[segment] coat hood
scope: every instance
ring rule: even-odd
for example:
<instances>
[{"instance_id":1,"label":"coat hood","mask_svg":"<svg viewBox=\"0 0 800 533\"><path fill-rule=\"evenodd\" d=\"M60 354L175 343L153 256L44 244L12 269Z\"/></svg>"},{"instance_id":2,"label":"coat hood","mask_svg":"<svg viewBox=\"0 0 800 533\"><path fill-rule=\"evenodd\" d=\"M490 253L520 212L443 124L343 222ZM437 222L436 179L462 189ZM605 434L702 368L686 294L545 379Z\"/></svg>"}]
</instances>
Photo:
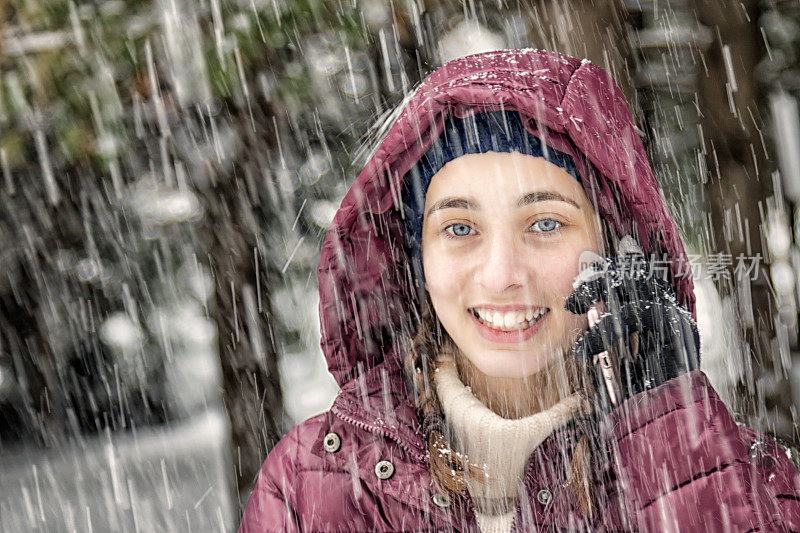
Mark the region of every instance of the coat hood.
<instances>
[{"instance_id":1,"label":"coat hood","mask_svg":"<svg viewBox=\"0 0 800 533\"><path fill-rule=\"evenodd\" d=\"M654 176L623 94L608 73L590 62L548 52L529 49L483 53L451 61L430 74L413 94L344 199L327 232L318 269L320 293L321 344L329 369L341 386L385 361L395 368L399 361L400 342L411 332L415 295L403 240L402 189L404 177L441 133L446 116L502 110L518 112L526 128L549 146L572 156L580 173L584 190L599 214L619 237L629 233L636 236L645 253L663 257L669 266L668 278L681 305L695 315L693 285L684 247Z\"/></svg>"}]
</instances>

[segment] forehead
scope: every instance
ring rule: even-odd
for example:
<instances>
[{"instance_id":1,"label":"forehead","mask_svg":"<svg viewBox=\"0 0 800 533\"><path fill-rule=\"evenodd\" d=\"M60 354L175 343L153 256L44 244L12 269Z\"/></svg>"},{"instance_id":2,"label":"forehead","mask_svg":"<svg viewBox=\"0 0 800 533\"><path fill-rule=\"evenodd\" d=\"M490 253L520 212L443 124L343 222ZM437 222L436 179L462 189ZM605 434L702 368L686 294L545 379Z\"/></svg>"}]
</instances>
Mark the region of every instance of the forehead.
<instances>
[{"instance_id":1,"label":"forehead","mask_svg":"<svg viewBox=\"0 0 800 533\"><path fill-rule=\"evenodd\" d=\"M480 154L467 154L449 162L433 176L426 195L426 205L444 196L459 195L470 195L486 203L501 203L516 202L520 195L535 191L549 191L558 193L575 201L581 206L589 203L580 183L562 168L542 158L516 152L510 153L487 152Z\"/></svg>"}]
</instances>

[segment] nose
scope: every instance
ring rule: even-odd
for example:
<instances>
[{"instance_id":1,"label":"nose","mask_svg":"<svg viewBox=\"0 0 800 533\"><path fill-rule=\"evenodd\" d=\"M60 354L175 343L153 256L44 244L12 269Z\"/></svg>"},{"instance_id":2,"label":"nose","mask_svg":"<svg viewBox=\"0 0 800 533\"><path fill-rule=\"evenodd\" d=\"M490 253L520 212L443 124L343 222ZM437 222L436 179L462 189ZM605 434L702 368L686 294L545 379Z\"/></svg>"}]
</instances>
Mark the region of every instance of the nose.
<instances>
[{"instance_id":1,"label":"nose","mask_svg":"<svg viewBox=\"0 0 800 533\"><path fill-rule=\"evenodd\" d=\"M497 234L490 239L486 241L486 245L481 252L482 257L478 257L479 265L476 271L476 282L491 294L502 294L522 288L526 282L529 272L524 260L524 252L514 238L509 235Z\"/></svg>"}]
</instances>

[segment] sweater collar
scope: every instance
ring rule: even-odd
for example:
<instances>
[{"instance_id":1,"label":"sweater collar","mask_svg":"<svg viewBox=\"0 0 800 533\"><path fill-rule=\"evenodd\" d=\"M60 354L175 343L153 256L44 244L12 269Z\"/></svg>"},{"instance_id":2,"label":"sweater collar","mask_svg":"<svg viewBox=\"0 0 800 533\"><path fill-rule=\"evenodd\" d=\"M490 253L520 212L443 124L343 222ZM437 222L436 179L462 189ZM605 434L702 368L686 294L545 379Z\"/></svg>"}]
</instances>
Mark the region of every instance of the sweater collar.
<instances>
[{"instance_id":1,"label":"sweater collar","mask_svg":"<svg viewBox=\"0 0 800 533\"><path fill-rule=\"evenodd\" d=\"M468 489L479 510L486 512L503 512L516 504L519 485L523 479L530 455L543 441L577 414L584 412L588 405L580 394L576 393L564 398L548 409L520 419L505 419L485 406L460 379L453 355L444 355L439 359L434 380L437 392L455 447L466 455L469 461L483 469L488 478L484 481L468 481Z\"/></svg>"}]
</instances>

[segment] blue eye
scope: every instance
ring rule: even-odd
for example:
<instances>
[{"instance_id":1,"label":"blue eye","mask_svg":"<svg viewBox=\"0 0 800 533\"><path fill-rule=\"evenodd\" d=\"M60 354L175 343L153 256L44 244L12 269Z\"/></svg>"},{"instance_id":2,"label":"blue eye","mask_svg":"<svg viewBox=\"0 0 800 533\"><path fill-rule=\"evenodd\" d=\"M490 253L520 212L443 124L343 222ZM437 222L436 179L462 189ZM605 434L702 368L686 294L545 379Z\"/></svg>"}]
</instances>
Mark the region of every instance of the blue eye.
<instances>
[{"instance_id":1,"label":"blue eye","mask_svg":"<svg viewBox=\"0 0 800 533\"><path fill-rule=\"evenodd\" d=\"M556 220L552 219L542 219L535 222L532 226L533 228L537 228L536 232L545 233L553 232L555 230L559 228L564 224Z\"/></svg>"},{"instance_id":2,"label":"blue eye","mask_svg":"<svg viewBox=\"0 0 800 533\"><path fill-rule=\"evenodd\" d=\"M473 228L465 224L452 224L444 229L451 235L457 237L464 237L470 235L474 231Z\"/></svg>"}]
</instances>

